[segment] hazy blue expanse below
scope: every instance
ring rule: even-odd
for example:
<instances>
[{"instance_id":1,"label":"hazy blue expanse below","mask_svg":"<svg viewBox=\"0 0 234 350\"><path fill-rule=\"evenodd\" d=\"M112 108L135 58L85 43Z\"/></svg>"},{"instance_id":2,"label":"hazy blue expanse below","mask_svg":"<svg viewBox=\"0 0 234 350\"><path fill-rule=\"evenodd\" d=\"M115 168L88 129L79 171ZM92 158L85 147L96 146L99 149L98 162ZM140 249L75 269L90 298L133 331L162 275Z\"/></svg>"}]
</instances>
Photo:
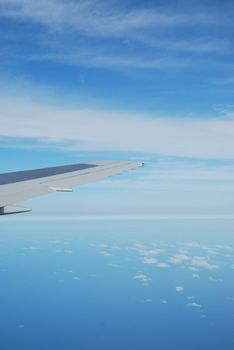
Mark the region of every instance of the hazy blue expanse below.
<instances>
[{"instance_id":1,"label":"hazy blue expanse below","mask_svg":"<svg viewBox=\"0 0 234 350\"><path fill-rule=\"evenodd\" d=\"M234 221L214 220L204 220L144 221L140 222L132 221L36 222L6 221L2 220L0 224L0 344L1 350L30 349L103 349L217 349L234 350Z\"/></svg>"}]
</instances>

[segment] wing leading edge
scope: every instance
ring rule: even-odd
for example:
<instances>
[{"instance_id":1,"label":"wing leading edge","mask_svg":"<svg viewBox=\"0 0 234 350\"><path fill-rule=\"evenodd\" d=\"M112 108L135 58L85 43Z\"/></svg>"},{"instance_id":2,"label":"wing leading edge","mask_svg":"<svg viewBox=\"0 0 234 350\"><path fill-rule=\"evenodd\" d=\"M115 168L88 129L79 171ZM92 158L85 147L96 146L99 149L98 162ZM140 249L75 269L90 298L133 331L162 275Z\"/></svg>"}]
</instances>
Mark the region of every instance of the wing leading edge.
<instances>
[{"instance_id":1,"label":"wing leading edge","mask_svg":"<svg viewBox=\"0 0 234 350\"><path fill-rule=\"evenodd\" d=\"M78 186L95 181L133 169L143 165L143 163L129 162L96 162L89 164L75 164L56 167L47 168L0 174L0 215L26 212L32 210L15 205L18 201L26 200L52 192L71 192L74 186Z\"/></svg>"}]
</instances>

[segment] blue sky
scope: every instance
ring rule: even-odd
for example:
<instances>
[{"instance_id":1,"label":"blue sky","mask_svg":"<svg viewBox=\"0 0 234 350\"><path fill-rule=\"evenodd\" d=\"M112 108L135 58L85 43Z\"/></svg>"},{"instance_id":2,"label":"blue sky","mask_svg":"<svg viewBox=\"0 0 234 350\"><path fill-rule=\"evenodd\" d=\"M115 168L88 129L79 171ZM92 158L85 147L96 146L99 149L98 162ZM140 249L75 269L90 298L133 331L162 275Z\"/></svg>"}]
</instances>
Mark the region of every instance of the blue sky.
<instances>
[{"instance_id":1,"label":"blue sky","mask_svg":"<svg viewBox=\"0 0 234 350\"><path fill-rule=\"evenodd\" d=\"M233 51L233 18L234 6L232 1L97 1L93 0L83 1L43 0L38 3L27 0L2 0L0 4L0 120L1 172L15 170L99 159L116 159L145 161L146 167L142 170L81 188L72 195L65 195L58 200L55 195L33 201L32 206L40 215L48 211L52 215L60 213L102 214L157 215L233 215L234 129L233 90L234 80Z\"/></svg>"}]
</instances>

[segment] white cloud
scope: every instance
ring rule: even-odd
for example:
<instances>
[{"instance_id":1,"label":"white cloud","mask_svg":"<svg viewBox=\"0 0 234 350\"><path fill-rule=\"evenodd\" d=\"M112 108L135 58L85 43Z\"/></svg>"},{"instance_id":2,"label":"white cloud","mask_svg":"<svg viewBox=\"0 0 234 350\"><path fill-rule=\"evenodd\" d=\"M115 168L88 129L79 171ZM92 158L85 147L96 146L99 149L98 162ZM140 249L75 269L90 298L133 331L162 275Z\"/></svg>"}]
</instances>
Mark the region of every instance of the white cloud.
<instances>
[{"instance_id":1,"label":"white cloud","mask_svg":"<svg viewBox=\"0 0 234 350\"><path fill-rule=\"evenodd\" d=\"M233 252L234 250L233 246L227 245L223 245L219 244L215 246L217 247L216 248L221 250L225 250L229 252Z\"/></svg>"},{"instance_id":2,"label":"white cloud","mask_svg":"<svg viewBox=\"0 0 234 350\"><path fill-rule=\"evenodd\" d=\"M66 269L62 269L62 272L69 273L73 273L73 270Z\"/></svg>"},{"instance_id":3,"label":"white cloud","mask_svg":"<svg viewBox=\"0 0 234 350\"><path fill-rule=\"evenodd\" d=\"M187 247L194 248L200 248L201 246L201 244L197 242L189 242L185 243L186 248Z\"/></svg>"},{"instance_id":4,"label":"white cloud","mask_svg":"<svg viewBox=\"0 0 234 350\"><path fill-rule=\"evenodd\" d=\"M177 254L179 255L176 255L170 258L169 259L168 261L173 264L182 264L189 261L190 259L187 255L181 254Z\"/></svg>"},{"instance_id":5,"label":"white cloud","mask_svg":"<svg viewBox=\"0 0 234 350\"><path fill-rule=\"evenodd\" d=\"M209 219L221 220L225 219L226 220L233 220L234 216L215 216L217 215L209 216L196 216L184 215L180 216L170 215L159 216L155 215L146 215L142 216L136 215L111 215L107 214L107 215L51 215L36 215L16 217L12 218L6 217L0 219L5 222L11 221L9 222L43 222L54 221L59 222L59 221L63 222L72 221L76 222L79 221L130 221L165 220L198 220L202 219L202 220L206 219L211 220ZM197 272L198 268L192 266L188 268L190 271ZM58 249L57 252L61 252Z\"/></svg>"},{"instance_id":6,"label":"white cloud","mask_svg":"<svg viewBox=\"0 0 234 350\"><path fill-rule=\"evenodd\" d=\"M209 53L230 53L232 45L227 39L207 34L207 25L211 27L226 23L228 19L223 20L221 14L212 12L210 8L202 10L194 4L187 7L181 6L160 6L156 4L146 7L125 5L126 2L86 0L67 1L63 0L42 0L38 2L27 0L1 0L1 7L0 16L21 23L37 24L36 30L31 30L30 34L24 36L31 36L40 48L40 53L28 54L28 60L50 60L75 65L82 65L95 67L125 69L155 69L182 68L194 65L205 65L206 61L200 58L201 53L207 56L209 62L214 56ZM192 27L192 35L188 35L186 39L181 33L181 27L189 32ZM189 55L196 55L196 60L185 57L186 52ZM199 27L199 33L194 32L195 27ZM17 58L21 51L16 48ZM17 30L14 30L14 37L17 37ZM24 49L24 59L27 54ZM135 50L131 50L136 47L141 49ZM5 51L9 50L8 46Z\"/></svg>"},{"instance_id":7,"label":"white cloud","mask_svg":"<svg viewBox=\"0 0 234 350\"><path fill-rule=\"evenodd\" d=\"M184 291L184 287L182 286L176 286L175 288L178 293L182 293Z\"/></svg>"},{"instance_id":8,"label":"white cloud","mask_svg":"<svg viewBox=\"0 0 234 350\"><path fill-rule=\"evenodd\" d=\"M97 36L114 36L123 35L128 31L142 28L153 27L172 27L184 25L190 26L196 23L207 25L208 20L211 24L215 19L210 12L206 14L203 12L176 13L171 11L169 12L162 11L162 8L153 7L146 9L134 9L130 10L122 6L116 7L116 2L110 1L108 3L102 2L98 2L94 0L78 0L74 1L52 0L41 0L40 3L27 0L2 0L1 5L13 5L2 8L2 14L16 18L30 20L44 25L53 29L71 29L84 32L90 35Z\"/></svg>"},{"instance_id":9,"label":"white cloud","mask_svg":"<svg viewBox=\"0 0 234 350\"><path fill-rule=\"evenodd\" d=\"M179 181L183 180L190 181L210 180L217 181L224 180L233 181L233 176L234 168L233 164L219 165L215 164L207 166L205 162L199 161L188 164L187 162L180 160L172 162L167 162L164 160L159 160L157 169L152 167L143 178L144 179L150 181Z\"/></svg>"},{"instance_id":10,"label":"white cloud","mask_svg":"<svg viewBox=\"0 0 234 350\"><path fill-rule=\"evenodd\" d=\"M62 53L60 54L56 53L42 54L33 56L33 59L42 61L45 60L57 61L61 63L72 65L85 66L89 66L97 68L126 69L163 69L176 68L189 66L192 64L189 60L181 59L172 59L163 57L155 58L154 57L150 58L135 56L134 57L128 56L115 55L115 56L111 53L99 53L97 49L93 51L89 49L82 53L78 52L67 54Z\"/></svg>"},{"instance_id":11,"label":"white cloud","mask_svg":"<svg viewBox=\"0 0 234 350\"><path fill-rule=\"evenodd\" d=\"M158 263L158 260L156 258L152 257L146 257L148 258L144 258L143 261L144 264L155 265L159 264Z\"/></svg>"},{"instance_id":12,"label":"white cloud","mask_svg":"<svg viewBox=\"0 0 234 350\"><path fill-rule=\"evenodd\" d=\"M192 257L191 261L191 265L194 267L207 269L209 270L218 269L218 266L214 264L210 264L204 257L199 256L195 256L193 257Z\"/></svg>"},{"instance_id":13,"label":"white cloud","mask_svg":"<svg viewBox=\"0 0 234 350\"><path fill-rule=\"evenodd\" d=\"M103 256L108 257L112 256L112 254L106 251L99 251L98 254Z\"/></svg>"},{"instance_id":14,"label":"white cloud","mask_svg":"<svg viewBox=\"0 0 234 350\"><path fill-rule=\"evenodd\" d=\"M169 117L157 115L152 116L141 114L84 108L71 109L63 107L55 107L44 104L39 104L27 101L22 102L12 99L0 98L0 119L1 125L0 136L5 137L31 138L45 140L47 145L57 145L72 150L117 150L147 152L168 155L194 157L234 157L234 117L206 118L205 119Z\"/></svg>"},{"instance_id":15,"label":"white cloud","mask_svg":"<svg viewBox=\"0 0 234 350\"><path fill-rule=\"evenodd\" d=\"M72 254L74 252L71 250L67 249L63 251L65 252L63 253L68 254Z\"/></svg>"},{"instance_id":16,"label":"white cloud","mask_svg":"<svg viewBox=\"0 0 234 350\"><path fill-rule=\"evenodd\" d=\"M144 300L144 303L152 303L152 299L148 298Z\"/></svg>"},{"instance_id":17,"label":"white cloud","mask_svg":"<svg viewBox=\"0 0 234 350\"><path fill-rule=\"evenodd\" d=\"M188 254L188 250L183 249L179 249L178 252L179 254L186 255Z\"/></svg>"},{"instance_id":18,"label":"white cloud","mask_svg":"<svg viewBox=\"0 0 234 350\"><path fill-rule=\"evenodd\" d=\"M97 245L99 246L97 247L104 249L108 248L108 245L103 243L101 243Z\"/></svg>"},{"instance_id":19,"label":"white cloud","mask_svg":"<svg viewBox=\"0 0 234 350\"><path fill-rule=\"evenodd\" d=\"M205 26L215 24L219 18L210 12L205 13L195 9L187 11L174 8L173 11L166 8L155 6L144 8L139 8L135 7L131 9L112 1L107 2L103 2L92 0L79 0L73 1L55 0L35 2L28 0L1 0L1 15L12 19L40 24L45 28L49 30L49 34L55 33L59 36L63 33L79 34L93 38L117 38L126 40L129 39L143 42L149 45L170 46L174 49L183 50L189 49L194 50L197 45L201 51L212 49L217 46L214 42L205 38L202 40L195 40L196 45L192 45L191 41L174 41L167 39L165 43L158 39L157 35L153 35L149 29L154 30L162 29L173 30L183 27L190 27L196 24Z\"/></svg>"},{"instance_id":20,"label":"white cloud","mask_svg":"<svg viewBox=\"0 0 234 350\"><path fill-rule=\"evenodd\" d=\"M199 278L200 277L199 274L193 274L192 277L195 278Z\"/></svg>"},{"instance_id":21,"label":"white cloud","mask_svg":"<svg viewBox=\"0 0 234 350\"><path fill-rule=\"evenodd\" d=\"M217 255L219 254L215 248L207 247L203 247L203 248L207 253L209 255L214 255L212 256Z\"/></svg>"},{"instance_id":22,"label":"white cloud","mask_svg":"<svg viewBox=\"0 0 234 350\"><path fill-rule=\"evenodd\" d=\"M138 274L140 275L135 275L133 278L134 280L138 280L144 283L144 284L148 284L148 283L152 282L152 278L151 278L144 274Z\"/></svg>"},{"instance_id":23,"label":"white cloud","mask_svg":"<svg viewBox=\"0 0 234 350\"><path fill-rule=\"evenodd\" d=\"M163 249L158 248L154 248L148 247L140 243L136 243L132 249L137 251L140 255L147 257L149 257L161 254L165 252Z\"/></svg>"},{"instance_id":24,"label":"white cloud","mask_svg":"<svg viewBox=\"0 0 234 350\"><path fill-rule=\"evenodd\" d=\"M162 262L158 262L156 266L159 268L166 268L170 266L166 263Z\"/></svg>"},{"instance_id":25,"label":"white cloud","mask_svg":"<svg viewBox=\"0 0 234 350\"><path fill-rule=\"evenodd\" d=\"M209 281L214 282L222 282L223 280L219 278L215 278L212 276L210 276L209 279Z\"/></svg>"},{"instance_id":26,"label":"white cloud","mask_svg":"<svg viewBox=\"0 0 234 350\"><path fill-rule=\"evenodd\" d=\"M161 300L162 305L163 304L167 304L169 302L166 300Z\"/></svg>"},{"instance_id":27,"label":"white cloud","mask_svg":"<svg viewBox=\"0 0 234 350\"><path fill-rule=\"evenodd\" d=\"M187 306L191 308L200 308L203 306L201 304L194 302L190 302L192 303L188 303Z\"/></svg>"},{"instance_id":28,"label":"white cloud","mask_svg":"<svg viewBox=\"0 0 234 350\"><path fill-rule=\"evenodd\" d=\"M193 267L189 267L189 270L193 272L197 272L198 270L198 268Z\"/></svg>"},{"instance_id":29,"label":"white cloud","mask_svg":"<svg viewBox=\"0 0 234 350\"><path fill-rule=\"evenodd\" d=\"M42 248L34 246L31 246L24 249L35 250L39 250Z\"/></svg>"},{"instance_id":30,"label":"white cloud","mask_svg":"<svg viewBox=\"0 0 234 350\"><path fill-rule=\"evenodd\" d=\"M106 265L113 268L117 268L121 266L118 264L113 263L110 263Z\"/></svg>"},{"instance_id":31,"label":"white cloud","mask_svg":"<svg viewBox=\"0 0 234 350\"><path fill-rule=\"evenodd\" d=\"M143 261L144 264L153 265L159 268L167 268L169 265L168 264L163 262L159 262L157 258L150 256L146 256L148 257L144 257L142 261Z\"/></svg>"}]
</instances>

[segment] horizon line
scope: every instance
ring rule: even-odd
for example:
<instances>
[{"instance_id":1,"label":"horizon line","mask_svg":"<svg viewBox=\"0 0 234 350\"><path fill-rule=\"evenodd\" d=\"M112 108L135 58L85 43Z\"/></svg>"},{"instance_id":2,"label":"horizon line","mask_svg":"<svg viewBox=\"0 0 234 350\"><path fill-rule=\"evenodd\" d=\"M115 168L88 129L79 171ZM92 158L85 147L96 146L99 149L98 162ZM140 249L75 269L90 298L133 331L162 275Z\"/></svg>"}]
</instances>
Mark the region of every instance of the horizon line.
<instances>
[{"instance_id":1,"label":"horizon line","mask_svg":"<svg viewBox=\"0 0 234 350\"><path fill-rule=\"evenodd\" d=\"M5 221L24 221L60 221L58 222L65 221L75 221L73 222L80 221L146 221L169 220L234 220L234 215L139 215L133 214L135 215L65 215L61 216L51 215L47 215L19 216L5 216L2 218L0 220Z\"/></svg>"}]
</instances>

